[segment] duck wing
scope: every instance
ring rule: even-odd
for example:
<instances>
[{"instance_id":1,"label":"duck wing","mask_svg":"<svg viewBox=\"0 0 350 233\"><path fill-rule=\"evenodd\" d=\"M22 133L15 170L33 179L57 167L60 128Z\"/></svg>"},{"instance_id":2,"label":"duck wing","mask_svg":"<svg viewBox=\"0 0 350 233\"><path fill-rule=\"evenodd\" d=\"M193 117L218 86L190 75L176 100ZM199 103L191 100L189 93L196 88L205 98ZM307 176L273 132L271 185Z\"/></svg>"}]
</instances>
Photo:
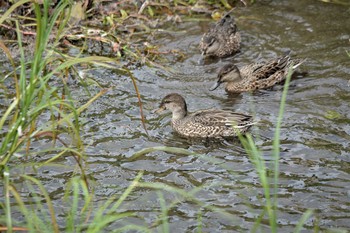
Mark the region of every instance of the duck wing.
<instances>
[{"instance_id":1,"label":"duck wing","mask_svg":"<svg viewBox=\"0 0 350 233\"><path fill-rule=\"evenodd\" d=\"M251 122L252 117L248 115L245 114L222 110L208 109L209 110L204 110L196 112L192 114L192 121L197 124L203 125L204 126L221 127L225 127L240 126L250 124Z\"/></svg>"},{"instance_id":2,"label":"duck wing","mask_svg":"<svg viewBox=\"0 0 350 233\"><path fill-rule=\"evenodd\" d=\"M282 71L287 68L290 63L290 57L288 53L287 55L266 62L256 63L243 67L242 70L243 75L248 74L246 76L254 77L255 81L256 80L266 79L269 78L280 71Z\"/></svg>"}]
</instances>

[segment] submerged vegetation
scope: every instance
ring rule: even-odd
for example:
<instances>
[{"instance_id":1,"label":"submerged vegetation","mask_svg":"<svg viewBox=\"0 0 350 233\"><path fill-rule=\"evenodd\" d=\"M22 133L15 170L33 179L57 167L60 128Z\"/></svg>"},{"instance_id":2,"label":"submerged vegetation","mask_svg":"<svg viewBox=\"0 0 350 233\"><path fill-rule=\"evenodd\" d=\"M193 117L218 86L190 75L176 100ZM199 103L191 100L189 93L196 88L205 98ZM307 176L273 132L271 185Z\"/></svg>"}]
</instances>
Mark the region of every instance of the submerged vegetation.
<instances>
[{"instance_id":1,"label":"submerged vegetation","mask_svg":"<svg viewBox=\"0 0 350 233\"><path fill-rule=\"evenodd\" d=\"M149 183L142 180L144 172L140 171L123 193L111 197L107 200L96 200L94 183L87 173L86 154L81 134L80 114L109 90L92 79L84 79L79 71L81 67L102 67L115 70L129 77L135 88L142 114L141 98L131 67L147 65L166 69L158 61L164 58L165 53L181 59L182 55L179 51L158 51L157 47L144 41L133 41L134 36L150 36L161 24L183 20L189 15L199 12L211 13L217 7L223 11L231 8L235 4L247 4L243 1L172 1L171 5L166 1L86 1L74 4L69 0L53 1L41 1L21 0L4 2L1 9L0 28L3 36L0 45L12 69L0 78L0 88L7 100L5 107L0 109L0 167L2 196L0 203L0 231L53 232L100 232L104 230L123 232L130 230L149 232L157 231L170 233L169 214L181 201L195 204L197 208L197 232L206 232L203 228L203 212L214 212L227 219L235 219L235 215L222 208L210 205L196 198L196 194L210 187L223 185L232 186L231 182L201 185L191 190L185 190L162 183ZM272 232L278 232L278 207L277 188L279 173L279 135L291 71L284 88L273 144L273 167L269 168L250 134L240 139L259 176L261 186L264 194L260 201L265 205L259 216L255 220L254 233L268 224ZM149 189L157 194L159 206L154 211L157 217L152 224L123 224L119 220L135 216L135 212L121 208L122 204L136 189ZM62 192L59 208L48 193L45 181L36 176L36 172L45 167L63 167L74 166L74 172L69 174L69 181ZM220 163L214 159L184 149L171 147L144 148L128 159L136 159L140 156L157 151L192 156L199 156L213 163ZM83 104L74 97L74 92L68 84L73 79L79 80L87 93L88 97ZM311 215L312 211L306 211L295 228L295 232L300 232L304 223ZM38 148L35 143L42 140L48 143L47 148ZM176 197L172 202L166 201L165 196L171 193ZM40 162L36 162L36 156L45 157ZM233 171L223 165L227 173ZM316 223L313 230L318 233L318 227ZM91 90L88 85L92 85L98 89Z\"/></svg>"}]
</instances>

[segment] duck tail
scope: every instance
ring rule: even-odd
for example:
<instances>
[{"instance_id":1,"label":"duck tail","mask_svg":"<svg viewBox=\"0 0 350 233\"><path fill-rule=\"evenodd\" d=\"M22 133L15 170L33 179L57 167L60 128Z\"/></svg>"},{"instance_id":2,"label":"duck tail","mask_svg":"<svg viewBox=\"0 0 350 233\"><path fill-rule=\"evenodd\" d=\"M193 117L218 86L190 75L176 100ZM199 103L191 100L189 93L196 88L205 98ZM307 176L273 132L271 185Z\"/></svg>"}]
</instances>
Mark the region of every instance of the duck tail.
<instances>
[{"instance_id":1,"label":"duck tail","mask_svg":"<svg viewBox=\"0 0 350 233\"><path fill-rule=\"evenodd\" d=\"M278 60L278 64L284 64L288 67L290 67L291 64L293 70L300 66L306 59L302 59L298 58L294 59L291 59L291 50L287 50L284 54L285 55Z\"/></svg>"},{"instance_id":2,"label":"duck tail","mask_svg":"<svg viewBox=\"0 0 350 233\"><path fill-rule=\"evenodd\" d=\"M280 71L281 70L288 66L290 63L291 59L290 55L291 51L289 49L286 53L277 60L277 68L278 66Z\"/></svg>"},{"instance_id":3,"label":"duck tail","mask_svg":"<svg viewBox=\"0 0 350 233\"><path fill-rule=\"evenodd\" d=\"M296 69L298 67L307 60L305 59L294 59L291 61L293 65L292 68L292 69Z\"/></svg>"}]
</instances>

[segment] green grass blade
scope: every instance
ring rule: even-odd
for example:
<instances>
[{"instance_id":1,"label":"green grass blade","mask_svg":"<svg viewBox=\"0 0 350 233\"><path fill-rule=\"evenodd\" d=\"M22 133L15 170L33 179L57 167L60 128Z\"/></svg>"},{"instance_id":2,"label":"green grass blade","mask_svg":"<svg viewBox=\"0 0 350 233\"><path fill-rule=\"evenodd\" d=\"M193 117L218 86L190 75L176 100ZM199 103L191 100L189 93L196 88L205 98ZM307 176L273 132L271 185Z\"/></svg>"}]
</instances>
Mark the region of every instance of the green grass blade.
<instances>
[{"instance_id":1,"label":"green grass blade","mask_svg":"<svg viewBox=\"0 0 350 233\"><path fill-rule=\"evenodd\" d=\"M311 216L313 213L313 211L311 210L307 210L303 215L299 221L293 232L296 233L297 233L301 232L302 228L302 227L305 223Z\"/></svg>"},{"instance_id":2,"label":"green grass blade","mask_svg":"<svg viewBox=\"0 0 350 233\"><path fill-rule=\"evenodd\" d=\"M197 233L202 233L203 231L203 220L202 211L200 210L198 211L197 226Z\"/></svg>"},{"instance_id":3,"label":"green grass blade","mask_svg":"<svg viewBox=\"0 0 350 233\"><path fill-rule=\"evenodd\" d=\"M0 131L3 127L4 123L9 116L12 111L14 110L17 105L19 101L17 98L13 100L13 101L7 109L3 115L0 120Z\"/></svg>"},{"instance_id":4,"label":"green grass blade","mask_svg":"<svg viewBox=\"0 0 350 233\"><path fill-rule=\"evenodd\" d=\"M289 68L288 72L284 86L281 99L279 112L277 120L273 142L273 150L272 154L274 163L273 175L274 173L273 179L274 189L273 200L273 204L274 212L273 210L274 227L278 228L277 227L277 210L278 200L277 196L278 192L279 167L280 151L280 132L286 103L287 95L290 82L293 71L292 66L293 68L293 63L292 63Z\"/></svg>"},{"instance_id":5,"label":"green grass blade","mask_svg":"<svg viewBox=\"0 0 350 233\"><path fill-rule=\"evenodd\" d=\"M262 221L264 216L266 213L266 209L264 209L259 215L257 219L255 219L255 221L252 230L251 228L251 233L255 233L258 232L259 226L260 228L261 221Z\"/></svg>"},{"instance_id":6,"label":"green grass blade","mask_svg":"<svg viewBox=\"0 0 350 233\"><path fill-rule=\"evenodd\" d=\"M170 232L169 223L168 211L166 205L165 198L164 200L164 196L161 191L157 191L157 193L161 209L161 213L162 229L162 233L168 233Z\"/></svg>"},{"instance_id":7,"label":"green grass blade","mask_svg":"<svg viewBox=\"0 0 350 233\"><path fill-rule=\"evenodd\" d=\"M108 210L106 214L105 212L110 204L114 201L114 197L105 202L103 206L99 208L99 209L95 214L95 216L92 222L87 230L87 232L91 233L95 233L99 232L108 224L116 219L119 219L121 215L119 214L115 216L113 214L119 207L122 203L130 194L134 188L138 186L139 182L139 181L143 175L143 171L140 171L133 181L118 199L114 205L110 208ZM110 216L111 217L106 218L106 216Z\"/></svg>"},{"instance_id":8,"label":"green grass blade","mask_svg":"<svg viewBox=\"0 0 350 233\"><path fill-rule=\"evenodd\" d=\"M49 214L50 212L52 226L55 233L59 233L59 228L56 219L54 208L52 204L51 200L46 190L39 180L36 179L32 177L25 175L23 175L23 179L24 178L32 182L38 186L44 196L49 209Z\"/></svg>"},{"instance_id":9,"label":"green grass blade","mask_svg":"<svg viewBox=\"0 0 350 233\"><path fill-rule=\"evenodd\" d=\"M72 188L71 190L72 192L72 197L71 206L70 210L66 219L66 231L69 232L74 232L79 233L80 231L81 230L77 227L75 226L79 225L77 223L78 212L79 196L79 182L80 180L76 178L73 178L70 183ZM66 191L66 196L67 198L68 194ZM70 188L66 189L69 190L69 189Z\"/></svg>"},{"instance_id":10,"label":"green grass blade","mask_svg":"<svg viewBox=\"0 0 350 233\"><path fill-rule=\"evenodd\" d=\"M28 210L22 199L22 198L19 193L18 193L14 187L10 186L8 187L11 192L12 196L15 198L16 202L17 205L19 209L23 214L26 220L26 226L28 230L26 231L31 232L35 232L34 229L34 225L32 219L32 215Z\"/></svg>"},{"instance_id":11,"label":"green grass blade","mask_svg":"<svg viewBox=\"0 0 350 233\"><path fill-rule=\"evenodd\" d=\"M4 188L5 208L6 222L7 232L11 233L12 231L12 225L11 208L10 197L9 188L10 184L9 183L9 176L10 174L8 168L5 168L3 173L4 181Z\"/></svg>"},{"instance_id":12,"label":"green grass blade","mask_svg":"<svg viewBox=\"0 0 350 233\"><path fill-rule=\"evenodd\" d=\"M114 211L118 209L121 204L128 196L133 190L134 188L138 186L140 180L143 175L143 171L139 171L139 172L136 177L135 177L133 181L129 186L124 192L118 200L113 206L110 210L110 211Z\"/></svg>"},{"instance_id":13,"label":"green grass blade","mask_svg":"<svg viewBox=\"0 0 350 233\"><path fill-rule=\"evenodd\" d=\"M30 2L33 0L20 0L22 1L15 2L3 15L0 19L0 25L3 24L4 21L9 18L9 17L14 10L18 7L28 2Z\"/></svg>"}]
</instances>

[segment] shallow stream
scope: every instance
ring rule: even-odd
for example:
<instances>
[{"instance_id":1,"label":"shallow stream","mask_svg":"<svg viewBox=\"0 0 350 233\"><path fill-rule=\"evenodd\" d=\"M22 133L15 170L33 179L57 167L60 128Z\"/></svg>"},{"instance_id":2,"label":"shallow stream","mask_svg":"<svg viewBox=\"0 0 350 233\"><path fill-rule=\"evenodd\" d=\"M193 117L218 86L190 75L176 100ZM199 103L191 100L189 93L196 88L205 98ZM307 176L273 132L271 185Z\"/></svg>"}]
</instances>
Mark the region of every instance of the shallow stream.
<instances>
[{"instance_id":1,"label":"shallow stream","mask_svg":"<svg viewBox=\"0 0 350 233\"><path fill-rule=\"evenodd\" d=\"M183 23L169 24L155 32L149 43L159 46L160 51L179 50L185 57L168 55L169 60L160 63L174 71L169 72L159 68L146 66L133 70L142 99L149 137L145 133L141 123L137 98L130 78L107 69L94 70L93 78L106 87L113 87L82 115L82 136L86 145L87 158L89 165L88 175L95 180L97 199L103 201L113 195L122 193L141 169L145 171L143 181L164 183L189 191L202 184L213 184L195 195L201 201L230 213L236 217L228 219L217 213L202 208L203 232L244 232L251 230L263 207L263 193L256 171L239 141L195 142L179 137L171 131L169 114L159 116L152 113L158 106L162 97L171 92L178 92L184 96L191 111L208 108L228 109L253 114L259 123L252 132L267 161L271 160L272 143L283 86L279 85L269 90L230 96L221 88L211 92L208 88L215 82L217 70L226 63L233 62L240 66L256 61L274 58L291 49L293 57L308 58L291 81L281 133L281 142L278 216L281 232L291 232L305 211L311 208L316 214L305 224L310 233L315 222L321 229L338 228L350 229L350 58L345 51L350 51L350 6L324 3L320 1L259 1L248 7L238 7L233 13L242 36L242 51L234 57L218 60L206 60L204 64L197 64L200 57L198 46L201 36L213 22L203 16L195 19L183 19ZM149 189L138 189L122 204L121 211L134 210L138 215L111 225L111 230L129 223L158 227L154 222L161 212L157 193ZM42 178L56 206L60 206L66 182L74 170L72 166L42 168L37 175ZM171 232L194 232L198 222L198 205L191 202L180 202L169 214ZM184 148L210 158L217 159L215 163L202 157L180 155L162 152L155 152L141 156L136 159L130 159L134 153L142 149L156 146L168 146ZM171 193L164 193L169 204L180 197ZM61 162L68 165L76 163L70 158ZM39 146L45 146L44 142L38 142ZM269 222L263 221L267 229ZM80 103L86 101L83 95Z\"/></svg>"}]
</instances>

